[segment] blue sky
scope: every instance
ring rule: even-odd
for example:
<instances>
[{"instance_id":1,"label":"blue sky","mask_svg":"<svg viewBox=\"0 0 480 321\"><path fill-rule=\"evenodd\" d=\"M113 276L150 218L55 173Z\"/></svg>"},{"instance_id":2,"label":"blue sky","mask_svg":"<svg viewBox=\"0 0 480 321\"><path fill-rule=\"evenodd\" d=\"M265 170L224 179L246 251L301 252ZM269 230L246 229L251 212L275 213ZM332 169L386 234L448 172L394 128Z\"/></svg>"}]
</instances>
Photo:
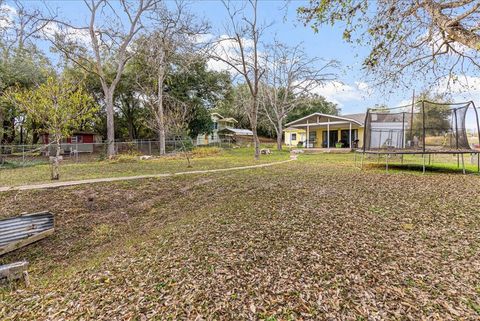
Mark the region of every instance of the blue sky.
<instances>
[{"instance_id":1,"label":"blue sky","mask_svg":"<svg viewBox=\"0 0 480 321\"><path fill-rule=\"evenodd\" d=\"M326 60L334 59L340 61L341 67L337 72L339 81L326 83L318 92L339 105L343 114L365 112L367 108L379 104L386 104L390 106L404 105L410 103L413 88L404 90L388 96L380 93L365 82L361 67L362 60L368 53L368 49L346 43L342 38L342 26L324 26L316 33L308 26L304 26L302 22L298 20L296 10L300 6L309 2L305 1L290 1L285 9L284 1L260 1L259 6L260 20L269 23L273 23L265 36L264 41L268 42L275 37L291 45L302 43L309 56L322 58ZM224 33L223 25L226 20L226 10L220 1L208 0L192 1L190 5L191 11L200 17L205 17L210 23L212 27L211 34L220 35ZM70 1L47 1L47 5L51 8L58 8L61 16L82 25L86 24L88 17L88 13L83 1L72 0ZM471 92L454 95L454 99L458 101L464 100L479 99L480 89ZM24 5L29 6L44 7L43 1L27 1ZM475 83L480 84L480 78L474 78ZM417 93L421 91L421 83L416 89Z\"/></svg>"},{"instance_id":2,"label":"blue sky","mask_svg":"<svg viewBox=\"0 0 480 321\"><path fill-rule=\"evenodd\" d=\"M363 112L367 108L378 103L397 103L403 98L393 97L388 101L380 101L371 97L362 78L361 65L362 58L369 51L365 48L354 48L342 40L342 29L338 26L325 26L316 33L308 26L304 26L302 22L298 20L296 10L300 5L309 3L305 1L291 1L286 8L284 1L260 1L259 6L259 13L261 21L272 24L265 36L265 41L271 40L275 37L288 44L295 45L301 42L310 57L318 57L328 60L334 59L340 61L341 67L337 72L339 82L327 84L317 91L340 105L343 114L350 113ZM223 25L226 19L226 10L220 1L208 0L194 2L190 8L200 16L204 16L212 23L212 33L220 34L224 31Z\"/></svg>"}]
</instances>

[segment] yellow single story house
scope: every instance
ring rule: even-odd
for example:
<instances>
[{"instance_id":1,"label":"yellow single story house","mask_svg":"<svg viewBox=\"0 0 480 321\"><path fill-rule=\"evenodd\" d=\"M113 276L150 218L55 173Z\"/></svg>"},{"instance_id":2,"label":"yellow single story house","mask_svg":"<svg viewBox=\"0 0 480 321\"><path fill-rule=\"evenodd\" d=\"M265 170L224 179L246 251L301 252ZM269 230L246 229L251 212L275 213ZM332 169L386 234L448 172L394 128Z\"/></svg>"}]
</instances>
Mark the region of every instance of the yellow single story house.
<instances>
[{"instance_id":1,"label":"yellow single story house","mask_svg":"<svg viewBox=\"0 0 480 321\"><path fill-rule=\"evenodd\" d=\"M320 113L314 113L286 124L286 128L284 131L284 142L287 146L311 148L359 148L363 146L363 135L364 129L365 113L345 115L339 116Z\"/></svg>"}]
</instances>

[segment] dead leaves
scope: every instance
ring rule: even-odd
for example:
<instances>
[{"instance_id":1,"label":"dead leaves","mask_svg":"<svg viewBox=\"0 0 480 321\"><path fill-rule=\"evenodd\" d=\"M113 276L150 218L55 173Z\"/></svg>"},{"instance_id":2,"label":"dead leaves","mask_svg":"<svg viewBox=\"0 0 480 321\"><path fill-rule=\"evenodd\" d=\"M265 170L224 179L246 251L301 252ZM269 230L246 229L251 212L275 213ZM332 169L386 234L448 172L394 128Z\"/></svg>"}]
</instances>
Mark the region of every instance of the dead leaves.
<instances>
[{"instance_id":1,"label":"dead leaves","mask_svg":"<svg viewBox=\"0 0 480 321\"><path fill-rule=\"evenodd\" d=\"M49 196L62 198L62 208L76 208L62 213L58 239L51 239L52 244L36 245L43 259L33 257L35 285L33 289L3 293L0 300L7 303L0 308L1 317L15 319L113 319L266 320L297 320L478 319L480 311L480 251L480 217L477 197L461 197L467 188L472 196L480 194L477 177L441 174L422 177L400 174L385 175L374 171L360 172L351 167L320 161L310 154L307 158L281 167L235 173L225 173L123 184L107 184L95 191L74 189L81 200L77 200L70 191L49 191ZM83 244L88 250L73 252L79 245L62 233L72 232L79 227L87 229L87 238ZM46 259L51 260L53 272L62 276L43 282L49 277L43 265ZM94 211L85 205L85 195L96 194ZM56 251L57 245L69 254L64 260ZM99 224L94 228L86 223L90 220ZM63 274L67 265L74 271ZM27 199L29 194L21 194L20 198ZM114 192L115 201L107 197Z\"/></svg>"}]
</instances>

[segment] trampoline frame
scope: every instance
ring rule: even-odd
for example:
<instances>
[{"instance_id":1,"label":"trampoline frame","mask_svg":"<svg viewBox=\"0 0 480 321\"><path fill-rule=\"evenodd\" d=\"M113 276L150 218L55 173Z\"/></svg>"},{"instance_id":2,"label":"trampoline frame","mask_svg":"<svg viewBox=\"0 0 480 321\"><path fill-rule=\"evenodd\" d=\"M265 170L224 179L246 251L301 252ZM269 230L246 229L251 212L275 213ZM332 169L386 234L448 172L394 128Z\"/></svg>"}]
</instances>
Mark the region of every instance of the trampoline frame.
<instances>
[{"instance_id":1,"label":"trampoline frame","mask_svg":"<svg viewBox=\"0 0 480 321\"><path fill-rule=\"evenodd\" d=\"M470 101L462 103L438 103L425 100L421 100L422 120L423 139L422 149L400 149L396 148L388 149L374 149L366 150L366 140L367 130L364 130L363 137L363 148L354 151L355 163L355 167L357 162L356 157L356 153L362 153L361 164L360 168L363 169L364 158L366 154L372 154L380 156L385 155L385 168L388 173L388 159L390 155L401 155L401 161L403 165L403 155L422 155L423 163L422 169L424 174L426 170L425 155L429 155L429 164L431 155L440 154L444 154L457 155L457 168L460 164L460 155L461 157L463 175L466 174L464 156L466 154L477 155L477 172L480 173L480 150L472 149L448 149L440 150L426 149L426 145L425 141L426 137L425 118L425 102L440 105L464 105L466 104L471 105L475 113L478 139L480 145L480 123L478 111L474 102ZM371 109L369 108L365 116L364 124L366 126L370 112L375 108ZM455 122L457 122L456 113L457 108L454 108ZM458 134L456 134L456 145L458 148ZM406 106L400 106L395 108L407 107L411 105ZM412 102L412 111L413 109L414 102ZM403 125L402 131L404 131L404 123Z\"/></svg>"}]
</instances>

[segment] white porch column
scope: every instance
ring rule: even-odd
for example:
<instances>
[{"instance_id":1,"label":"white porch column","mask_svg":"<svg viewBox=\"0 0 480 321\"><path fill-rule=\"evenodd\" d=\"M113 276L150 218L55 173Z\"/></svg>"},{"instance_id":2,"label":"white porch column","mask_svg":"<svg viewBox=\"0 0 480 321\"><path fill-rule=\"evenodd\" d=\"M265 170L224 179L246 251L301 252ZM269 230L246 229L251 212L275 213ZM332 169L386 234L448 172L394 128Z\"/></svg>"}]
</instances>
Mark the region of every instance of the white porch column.
<instances>
[{"instance_id":1,"label":"white porch column","mask_svg":"<svg viewBox=\"0 0 480 321\"><path fill-rule=\"evenodd\" d=\"M349 126L349 148L352 149L352 125L350 121Z\"/></svg>"},{"instance_id":2,"label":"white porch column","mask_svg":"<svg viewBox=\"0 0 480 321\"><path fill-rule=\"evenodd\" d=\"M330 130L330 126L329 121L330 123L330 118L328 118L327 125L327 147L329 150L330 146L330 134L329 136Z\"/></svg>"},{"instance_id":3,"label":"white porch column","mask_svg":"<svg viewBox=\"0 0 480 321\"><path fill-rule=\"evenodd\" d=\"M309 122L307 118L307 127L306 136L307 134L306 141L306 148L309 148Z\"/></svg>"}]
</instances>

